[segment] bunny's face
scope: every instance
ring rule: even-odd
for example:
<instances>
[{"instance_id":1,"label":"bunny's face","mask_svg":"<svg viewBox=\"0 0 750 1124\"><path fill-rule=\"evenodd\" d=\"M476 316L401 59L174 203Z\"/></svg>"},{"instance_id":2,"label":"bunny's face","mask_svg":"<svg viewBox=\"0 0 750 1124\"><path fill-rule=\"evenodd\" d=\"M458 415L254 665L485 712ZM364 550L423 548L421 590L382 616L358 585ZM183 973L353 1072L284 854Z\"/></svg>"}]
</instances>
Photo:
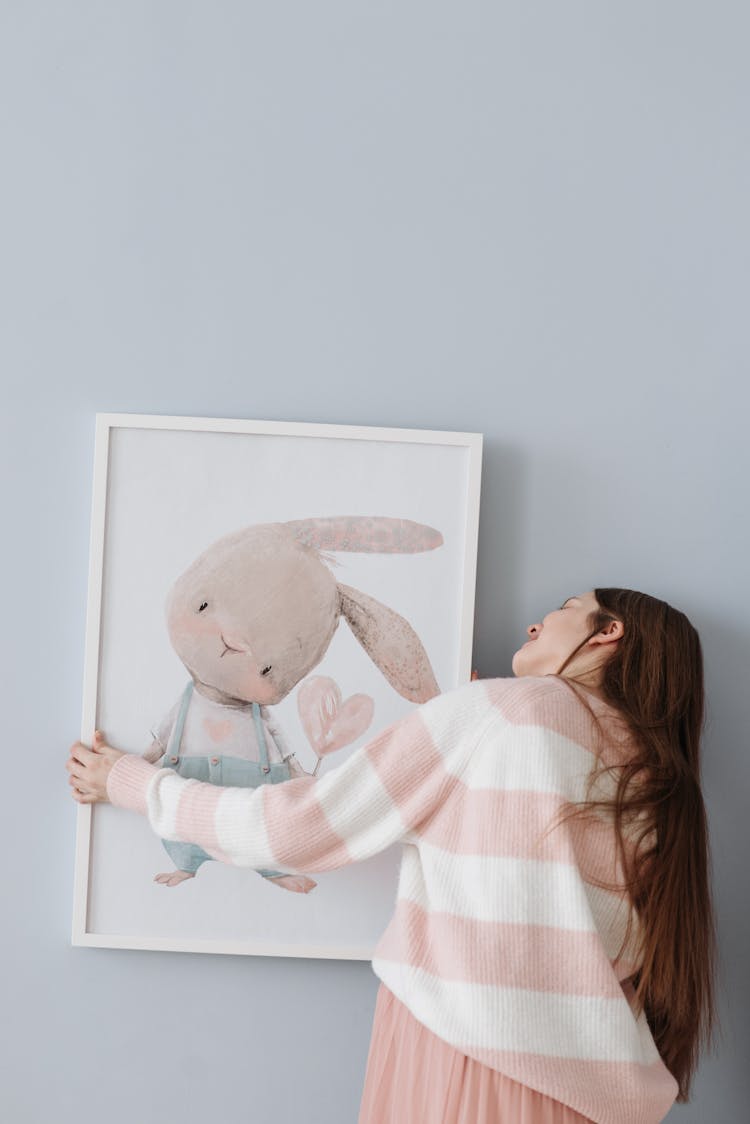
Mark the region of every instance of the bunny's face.
<instances>
[{"instance_id":1,"label":"bunny's face","mask_svg":"<svg viewBox=\"0 0 750 1124\"><path fill-rule=\"evenodd\" d=\"M254 526L222 538L206 550L177 580L168 598L166 607L169 636L177 655L196 679L232 698L269 705L279 703L322 658L338 625L340 606L336 580L313 547L301 545L283 523Z\"/></svg>"}]
</instances>

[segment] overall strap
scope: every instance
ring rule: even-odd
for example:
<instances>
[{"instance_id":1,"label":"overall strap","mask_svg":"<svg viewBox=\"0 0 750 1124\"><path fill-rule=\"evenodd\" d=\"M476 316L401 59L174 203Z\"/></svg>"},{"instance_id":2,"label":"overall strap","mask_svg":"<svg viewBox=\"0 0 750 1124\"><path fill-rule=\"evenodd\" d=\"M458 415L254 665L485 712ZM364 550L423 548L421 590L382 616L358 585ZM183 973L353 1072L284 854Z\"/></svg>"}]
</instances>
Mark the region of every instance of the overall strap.
<instances>
[{"instance_id":1,"label":"overall strap","mask_svg":"<svg viewBox=\"0 0 750 1124\"><path fill-rule=\"evenodd\" d=\"M268 753L265 737L261 719L260 707L257 702L252 702L252 708L253 716L258 743L260 758L260 762L264 773L269 773L270 767Z\"/></svg>"},{"instance_id":2,"label":"overall strap","mask_svg":"<svg viewBox=\"0 0 750 1124\"><path fill-rule=\"evenodd\" d=\"M176 721L171 733L166 753L173 756L179 756L184 727L186 718L194 688L194 684L192 679L187 685L183 693Z\"/></svg>"}]
</instances>

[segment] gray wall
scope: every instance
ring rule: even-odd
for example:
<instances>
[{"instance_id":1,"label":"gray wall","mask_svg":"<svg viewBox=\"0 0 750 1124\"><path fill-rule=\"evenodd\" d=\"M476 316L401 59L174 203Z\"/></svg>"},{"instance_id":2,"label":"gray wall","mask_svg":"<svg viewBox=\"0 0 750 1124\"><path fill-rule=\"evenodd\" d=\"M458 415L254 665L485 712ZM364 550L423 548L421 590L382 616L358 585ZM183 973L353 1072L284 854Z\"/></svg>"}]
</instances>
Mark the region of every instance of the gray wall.
<instances>
[{"instance_id":1,"label":"gray wall","mask_svg":"<svg viewBox=\"0 0 750 1124\"><path fill-rule=\"evenodd\" d=\"M193 2L3 0L0 6L2 410L6 506L3 595L6 720L5 902L0 1117L9 1124L157 1123L349 1124L355 1121L377 981L366 964L71 949L69 945L75 816L63 764L80 715L94 412L98 410L229 416L482 431L486 435L475 659L483 674L506 674L525 625L562 597L598 584L623 584L662 595L692 615L704 638L710 703L704 779L713 832L723 969L724 1042L701 1066L693 1103L670 1114L670 1121L740 1121L747 1110L748 984L746 663L749 637L747 375L749 10L740 2L521 3Z\"/></svg>"}]
</instances>

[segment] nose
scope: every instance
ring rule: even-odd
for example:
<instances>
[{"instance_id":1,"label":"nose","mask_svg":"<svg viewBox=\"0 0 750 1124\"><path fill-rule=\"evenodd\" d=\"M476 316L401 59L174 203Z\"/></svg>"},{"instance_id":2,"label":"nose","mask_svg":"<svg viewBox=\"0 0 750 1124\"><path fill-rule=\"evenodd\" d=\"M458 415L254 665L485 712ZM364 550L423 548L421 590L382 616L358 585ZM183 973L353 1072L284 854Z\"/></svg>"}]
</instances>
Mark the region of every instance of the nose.
<instances>
[{"instance_id":1,"label":"nose","mask_svg":"<svg viewBox=\"0 0 750 1124\"><path fill-rule=\"evenodd\" d=\"M248 645L238 638L233 636L225 631L221 631L221 637L226 647L236 652L248 653Z\"/></svg>"},{"instance_id":2,"label":"nose","mask_svg":"<svg viewBox=\"0 0 750 1124\"><path fill-rule=\"evenodd\" d=\"M527 633L530 638L534 638L541 627L540 623L535 623L527 627Z\"/></svg>"}]
</instances>

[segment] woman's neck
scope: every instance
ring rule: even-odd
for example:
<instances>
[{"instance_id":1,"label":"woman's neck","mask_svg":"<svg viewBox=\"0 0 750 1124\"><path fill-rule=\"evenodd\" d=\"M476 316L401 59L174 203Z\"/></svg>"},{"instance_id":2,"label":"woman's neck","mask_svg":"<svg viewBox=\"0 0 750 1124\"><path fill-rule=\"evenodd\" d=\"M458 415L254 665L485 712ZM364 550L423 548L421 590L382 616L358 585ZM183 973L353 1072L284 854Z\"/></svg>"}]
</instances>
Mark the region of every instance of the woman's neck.
<instances>
[{"instance_id":1,"label":"woman's neck","mask_svg":"<svg viewBox=\"0 0 750 1124\"><path fill-rule=\"evenodd\" d=\"M567 679L574 685L580 688L586 693L606 703L608 701L603 686L603 667L599 664L591 666L576 666L575 662L563 671L561 677Z\"/></svg>"}]
</instances>

